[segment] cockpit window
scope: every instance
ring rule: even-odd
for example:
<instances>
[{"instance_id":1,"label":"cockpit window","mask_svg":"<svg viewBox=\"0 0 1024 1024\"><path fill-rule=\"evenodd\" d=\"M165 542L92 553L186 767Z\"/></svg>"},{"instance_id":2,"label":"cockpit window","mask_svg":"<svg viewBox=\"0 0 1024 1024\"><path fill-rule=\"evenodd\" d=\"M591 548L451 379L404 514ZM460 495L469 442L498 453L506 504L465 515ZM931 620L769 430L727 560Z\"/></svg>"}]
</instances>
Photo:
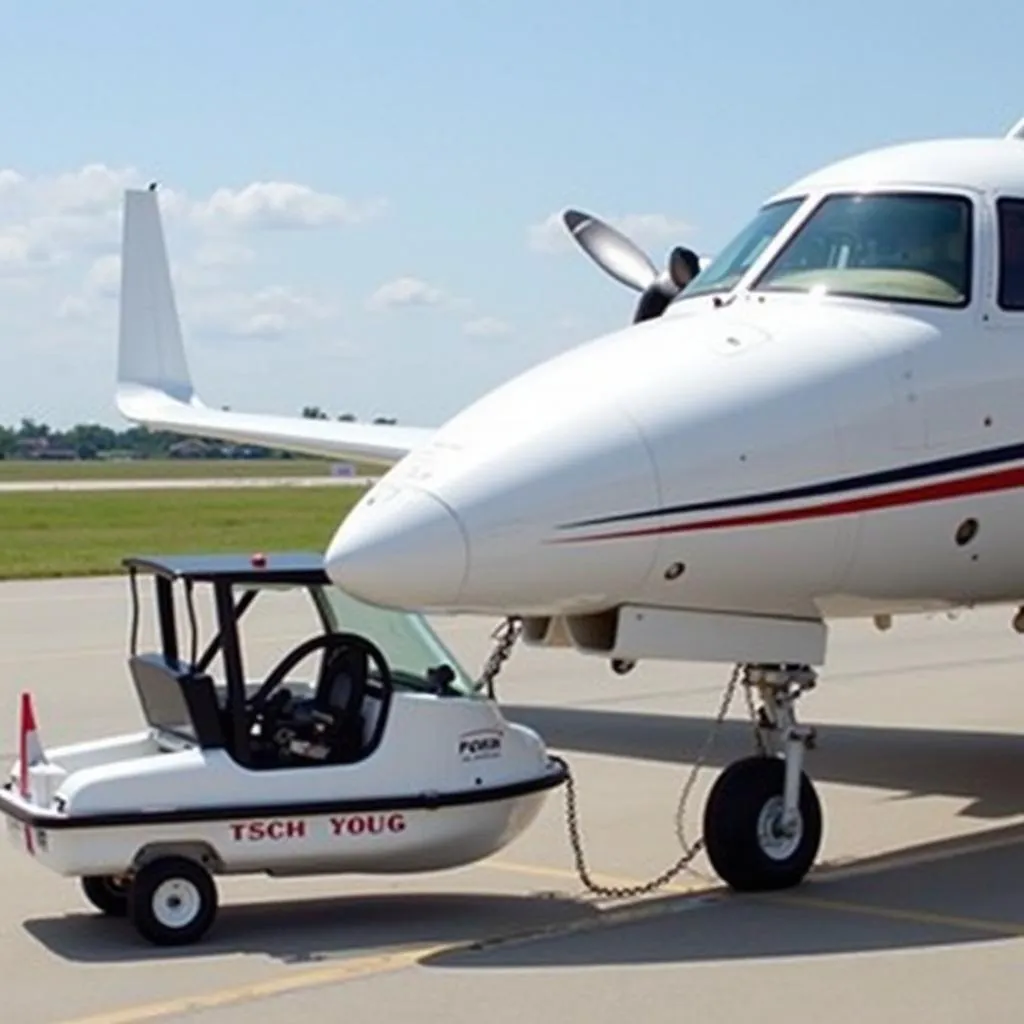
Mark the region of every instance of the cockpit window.
<instances>
[{"instance_id":1,"label":"cockpit window","mask_svg":"<svg viewBox=\"0 0 1024 1024\"><path fill-rule=\"evenodd\" d=\"M804 197L799 197L778 202L764 206L747 225L686 288L680 298L690 298L696 295L731 290L804 202Z\"/></svg>"},{"instance_id":2,"label":"cockpit window","mask_svg":"<svg viewBox=\"0 0 1024 1024\"><path fill-rule=\"evenodd\" d=\"M828 196L811 214L752 287L754 291L808 292L957 307L965 306L970 299L972 209L965 197L929 194L860 194Z\"/></svg>"},{"instance_id":3,"label":"cockpit window","mask_svg":"<svg viewBox=\"0 0 1024 1024\"><path fill-rule=\"evenodd\" d=\"M1000 260L998 301L1001 309L1019 311L1024 310L1024 198L1000 198L997 202L999 228Z\"/></svg>"}]
</instances>

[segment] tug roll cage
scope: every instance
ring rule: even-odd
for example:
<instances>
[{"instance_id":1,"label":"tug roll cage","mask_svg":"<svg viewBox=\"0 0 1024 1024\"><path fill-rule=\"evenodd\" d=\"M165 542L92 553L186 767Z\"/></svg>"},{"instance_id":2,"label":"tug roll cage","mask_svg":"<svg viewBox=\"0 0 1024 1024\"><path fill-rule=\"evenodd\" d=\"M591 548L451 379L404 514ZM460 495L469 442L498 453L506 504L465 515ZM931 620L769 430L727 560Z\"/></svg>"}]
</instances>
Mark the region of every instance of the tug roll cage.
<instances>
[{"instance_id":1,"label":"tug roll cage","mask_svg":"<svg viewBox=\"0 0 1024 1024\"><path fill-rule=\"evenodd\" d=\"M225 748L240 765L252 767L251 739L246 711L248 695L238 624L263 587L276 585L304 588L312 600L326 636L338 636L322 588L332 586L319 556L298 551L248 557L235 555L132 556L121 563L128 570L131 594L130 669L142 708L151 727L206 748ZM154 578L160 653L139 654L140 612L139 575L148 575ZM194 591L197 583L209 584L213 590L216 633L200 654ZM173 586L182 583L189 628L189 657L184 660ZM219 653L223 660L226 690L223 708L208 670ZM385 722L390 693L388 685L375 736L368 747L375 747ZM234 600L234 590L243 587L240 599Z\"/></svg>"}]
</instances>

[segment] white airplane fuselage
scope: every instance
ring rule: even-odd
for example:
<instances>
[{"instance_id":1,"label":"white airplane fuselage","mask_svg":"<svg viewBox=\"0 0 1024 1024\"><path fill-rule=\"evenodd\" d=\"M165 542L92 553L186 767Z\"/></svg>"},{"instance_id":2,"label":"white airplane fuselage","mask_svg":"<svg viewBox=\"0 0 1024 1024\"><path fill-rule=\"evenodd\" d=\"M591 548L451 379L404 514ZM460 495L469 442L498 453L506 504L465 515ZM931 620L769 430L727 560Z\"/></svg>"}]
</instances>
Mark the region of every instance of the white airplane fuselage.
<instances>
[{"instance_id":1,"label":"white airplane fuselage","mask_svg":"<svg viewBox=\"0 0 1024 1024\"><path fill-rule=\"evenodd\" d=\"M874 310L861 303L776 295L758 302L746 295L723 309L685 309L574 350L514 380L447 423L427 447L406 457L365 497L340 528L330 555L341 585L370 600L431 609L544 615L594 611L624 602L816 617L988 600L1014 600L1024 594L1024 526L1016 490L1024 480L1024 406L1014 400L1024 368L1024 332L981 328L972 313ZM977 537L962 547L955 540L958 526L970 516L979 521ZM433 524L450 516L459 526L447 531ZM402 506L422 501L421 521ZM944 464L959 456L964 468Z\"/></svg>"},{"instance_id":2,"label":"white airplane fuselage","mask_svg":"<svg viewBox=\"0 0 1024 1024\"><path fill-rule=\"evenodd\" d=\"M765 293L739 286L726 297L682 297L660 318L610 334L533 368L464 410L392 469L341 525L328 552L328 569L341 588L379 604L441 612L482 612L538 617L587 615L626 605L808 620L1021 600L1024 595L1024 527L1019 490L1024 481L1024 314L1001 311L995 300L994 188L965 188L955 166L952 185L895 177L871 189L962 194L973 203L970 301L960 308L829 295ZM1024 141L947 144L947 157L977 170L994 160L997 178L1016 175L1024 195ZM809 179L792 188L809 209L847 182ZM917 171L943 155L924 146L908 148ZM750 280L797 228L787 228L751 269Z\"/></svg>"}]
</instances>

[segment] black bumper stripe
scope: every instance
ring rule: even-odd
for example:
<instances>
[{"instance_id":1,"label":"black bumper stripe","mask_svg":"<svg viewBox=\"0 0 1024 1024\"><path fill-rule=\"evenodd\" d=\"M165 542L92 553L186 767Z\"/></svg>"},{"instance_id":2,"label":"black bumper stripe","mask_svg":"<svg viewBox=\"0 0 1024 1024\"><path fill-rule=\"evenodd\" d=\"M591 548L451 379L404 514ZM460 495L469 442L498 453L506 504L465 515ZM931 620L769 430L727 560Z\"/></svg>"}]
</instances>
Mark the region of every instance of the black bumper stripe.
<instances>
[{"instance_id":1,"label":"black bumper stripe","mask_svg":"<svg viewBox=\"0 0 1024 1024\"><path fill-rule=\"evenodd\" d=\"M52 831L146 825L167 825L274 816L314 816L402 810L431 810L495 802L552 789L566 782L568 768L560 761L551 761L549 771L541 777L500 787L449 793L424 793L403 797L273 804L224 805L213 807L68 816L50 812L32 812L10 798L10 784L0 790L0 813L32 827Z\"/></svg>"}]
</instances>

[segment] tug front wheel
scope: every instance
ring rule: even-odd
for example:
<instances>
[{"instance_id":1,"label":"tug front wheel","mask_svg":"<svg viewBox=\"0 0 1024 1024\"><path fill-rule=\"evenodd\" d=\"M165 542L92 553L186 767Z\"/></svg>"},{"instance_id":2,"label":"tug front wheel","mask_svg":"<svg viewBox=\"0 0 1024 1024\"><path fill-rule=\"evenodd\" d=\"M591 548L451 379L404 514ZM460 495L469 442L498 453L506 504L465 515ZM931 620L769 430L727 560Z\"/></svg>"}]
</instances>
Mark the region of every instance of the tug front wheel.
<instances>
[{"instance_id":1,"label":"tug front wheel","mask_svg":"<svg viewBox=\"0 0 1024 1024\"><path fill-rule=\"evenodd\" d=\"M133 926L140 935L155 945L170 946L190 944L199 941L213 924L218 908L218 894L213 878L203 866L186 857L168 856L151 861L138 870L134 878L129 899L129 912Z\"/></svg>"},{"instance_id":2,"label":"tug front wheel","mask_svg":"<svg viewBox=\"0 0 1024 1024\"><path fill-rule=\"evenodd\" d=\"M776 757L754 756L733 763L721 773L712 788L705 807L703 824L705 848L713 868L726 884L737 891L763 891L789 888L800 883L814 863L822 839L822 811L816 792L805 772L800 774L798 812L790 827L786 827L784 816L785 760Z\"/></svg>"}]
</instances>

